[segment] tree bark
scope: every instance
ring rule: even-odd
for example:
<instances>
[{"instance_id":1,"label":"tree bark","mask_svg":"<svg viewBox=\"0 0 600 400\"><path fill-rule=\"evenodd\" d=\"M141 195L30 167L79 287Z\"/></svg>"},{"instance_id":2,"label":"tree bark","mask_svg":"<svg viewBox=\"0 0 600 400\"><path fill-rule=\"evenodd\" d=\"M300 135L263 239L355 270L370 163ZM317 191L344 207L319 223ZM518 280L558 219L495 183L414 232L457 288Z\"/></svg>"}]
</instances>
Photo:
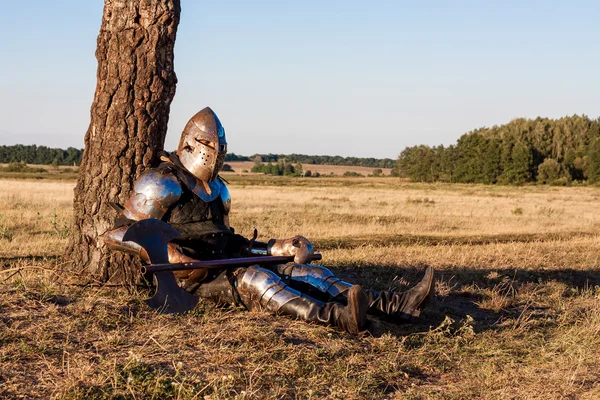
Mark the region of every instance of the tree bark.
<instances>
[{"instance_id":1,"label":"tree bark","mask_svg":"<svg viewBox=\"0 0 600 400\"><path fill-rule=\"evenodd\" d=\"M98 61L97 85L91 109L91 121L85 136L85 148L74 193L74 217L70 239L66 251L65 270L82 273L98 280L132 284L138 280L137 260L123 254L109 251L103 242L102 235L112 228L116 213L110 206L110 202L122 203L129 197L134 180L146 168L153 164L164 144L171 102L174 96L177 81L173 66L175 37L180 15L180 0L105 0L102 23L97 42L96 57Z\"/></svg>"}]
</instances>

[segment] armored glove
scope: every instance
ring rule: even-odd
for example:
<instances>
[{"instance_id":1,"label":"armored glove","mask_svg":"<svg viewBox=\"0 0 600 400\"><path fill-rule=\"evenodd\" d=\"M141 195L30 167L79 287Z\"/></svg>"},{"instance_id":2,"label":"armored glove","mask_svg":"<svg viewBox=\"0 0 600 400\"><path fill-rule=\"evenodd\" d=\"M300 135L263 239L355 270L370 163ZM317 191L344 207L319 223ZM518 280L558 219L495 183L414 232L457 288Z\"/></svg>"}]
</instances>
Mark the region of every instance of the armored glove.
<instances>
[{"instance_id":1,"label":"armored glove","mask_svg":"<svg viewBox=\"0 0 600 400\"><path fill-rule=\"evenodd\" d=\"M268 243L267 251L269 255L278 256L294 256L294 262L297 264L305 264L309 262L314 251L313 246L308 239L302 236L296 236L288 239L271 239Z\"/></svg>"}]
</instances>

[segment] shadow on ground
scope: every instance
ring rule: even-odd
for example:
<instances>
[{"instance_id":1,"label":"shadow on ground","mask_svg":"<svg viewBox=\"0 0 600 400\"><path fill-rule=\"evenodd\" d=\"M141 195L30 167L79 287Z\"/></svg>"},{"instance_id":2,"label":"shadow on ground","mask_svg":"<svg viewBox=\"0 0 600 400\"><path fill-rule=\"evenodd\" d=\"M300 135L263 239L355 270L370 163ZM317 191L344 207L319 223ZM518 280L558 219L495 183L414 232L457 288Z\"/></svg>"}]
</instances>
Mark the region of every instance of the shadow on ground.
<instances>
[{"instance_id":1,"label":"shadow on ground","mask_svg":"<svg viewBox=\"0 0 600 400\"><path fill-rule=\"evenodd\" d=\"M441 270L436 270L436 280L438 287L436 294L420 318L409 324L397 324L379 317L372 317L374 324L373 334L378 336L386 332L399 336L420 332L425 332L443 323L448 317L457 322L469 321L476 333L492 329L498 329L499 322L511 318L517 318L524 310L522 306L505 307L496 312L480 306L486 290L493 292L503 288L504 284L508 282L511 290L516 292L521 288L539 287L554 282L566 285L566 294L570 290L574 293L600 285L600 271L596 269L586 270L563 269L547 270L534 270L522 268L488 269L477 270L458 266L451 266ZM427 265L400 266L388 265L362 266L358 268L329 268L340 278L352 283L359 283L366 287L378 290L407 290L420 280ZM535 310L535 306L527 305L529 311ZM439 286L444 286L443 294L440 294ZM544 306L538 309L543 314Z\"/></svg>"}]
</instances>

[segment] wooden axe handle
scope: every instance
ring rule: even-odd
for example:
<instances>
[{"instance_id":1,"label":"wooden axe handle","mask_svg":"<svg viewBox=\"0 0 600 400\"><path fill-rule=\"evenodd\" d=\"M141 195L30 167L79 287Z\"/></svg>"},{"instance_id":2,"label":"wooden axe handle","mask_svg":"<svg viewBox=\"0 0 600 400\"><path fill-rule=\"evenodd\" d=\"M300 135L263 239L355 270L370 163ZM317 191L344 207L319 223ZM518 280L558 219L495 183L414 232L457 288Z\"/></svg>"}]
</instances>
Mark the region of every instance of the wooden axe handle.
<instances>
[{"instance_id":1,"label":"wooden axe handle","mask_svg":"<svg viewBox=\"0 0 600 400\"><path fill-rule=\"evenodd\" d=\"M191 270L205 268L221 268L233 266L248 266L258 264L282 264L294 261L294 256L256 256L252 257L236 258L215 260L190 262L167 264L156 264L144 266L141 267L141 273L143 274L170 271L176 271ZM322 258L322 254L313 254L310 261L321 260Z\"/></svg>"}]
</instances>

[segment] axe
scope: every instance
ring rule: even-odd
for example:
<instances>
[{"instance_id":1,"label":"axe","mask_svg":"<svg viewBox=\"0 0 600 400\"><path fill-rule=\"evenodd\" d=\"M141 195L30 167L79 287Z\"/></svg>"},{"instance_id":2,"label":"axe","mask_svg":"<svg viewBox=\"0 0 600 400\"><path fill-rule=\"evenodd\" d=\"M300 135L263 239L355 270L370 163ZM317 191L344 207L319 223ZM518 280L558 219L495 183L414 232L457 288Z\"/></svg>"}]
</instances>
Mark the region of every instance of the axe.
<instances>
[{"instance_id":1,"label":"axe","mask_svg":"<svg viewBox=\"0 0 600 400\"><path fill-rule=\"evenodd\" d=\"M199 298L190 294L179 286L172 271L191 270L205 268L223 268L235 266L240 267L258 264L281 264L294 261L294 256L261 256L180 263L169 263L168 254L168 243L182 235L169 224L154 218L139 221L131 225L123 236L123 241L132 241L140 245L148 255L151 265L141 266L141 274L152 273L156 291L153 297L144 302L160 313L183 313L195 308ZM313 254L311 260L318 260L322 258L320 254Z\"/></svg>"}]
</instances>

